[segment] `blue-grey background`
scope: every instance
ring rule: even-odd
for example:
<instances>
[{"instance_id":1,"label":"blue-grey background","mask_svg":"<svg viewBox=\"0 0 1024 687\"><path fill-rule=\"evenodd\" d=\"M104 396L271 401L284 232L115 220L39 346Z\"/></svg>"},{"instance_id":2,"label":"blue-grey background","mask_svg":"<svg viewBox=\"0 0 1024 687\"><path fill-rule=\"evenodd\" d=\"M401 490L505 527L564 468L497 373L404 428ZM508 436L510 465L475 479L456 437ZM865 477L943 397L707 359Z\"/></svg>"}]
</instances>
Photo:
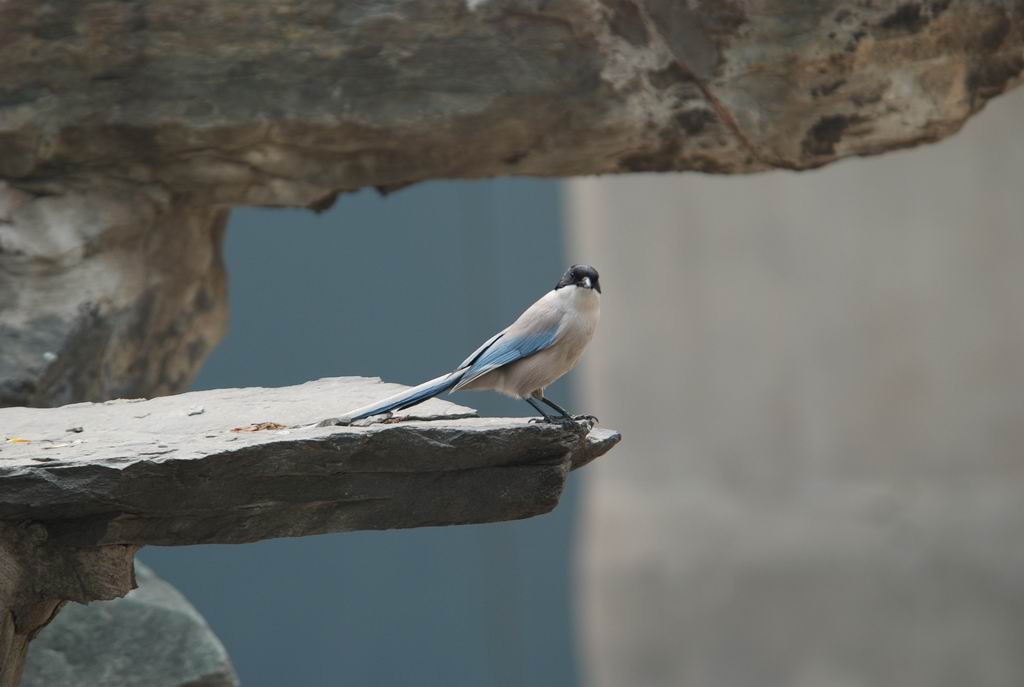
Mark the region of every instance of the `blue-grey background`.
<instances>
[{"instance_id":1,"label":"blue-grey background","mask_svg":"<svg viewBox=\"0 0 1024 687\"><path fill-rule=\"evenodd\" d=\"M339 534L245 545L144 549L141 558L186 595L224 641L245 687L292 685L572 685L576 683L569 571L576 496L572 483L554 513L524 522L386 532ZM560 187L556 181L430 182L384 198L371 191L342 197L333 210L318 216L306 211L252 209L235 211L230 219L225 256L230 277L230 331L202 370L193 388L288 385L327 376L364 375L413 384L452 368L484 340L554 285L565 265L584 256L565 256ZM489 414L530 414L528 405L486 393L461 393L452 398ZM564 380L552 388L551 397L575 407ZM323 408L326 416L348 410L342 398L337 407Z\"/></svg>"}]
</instances>

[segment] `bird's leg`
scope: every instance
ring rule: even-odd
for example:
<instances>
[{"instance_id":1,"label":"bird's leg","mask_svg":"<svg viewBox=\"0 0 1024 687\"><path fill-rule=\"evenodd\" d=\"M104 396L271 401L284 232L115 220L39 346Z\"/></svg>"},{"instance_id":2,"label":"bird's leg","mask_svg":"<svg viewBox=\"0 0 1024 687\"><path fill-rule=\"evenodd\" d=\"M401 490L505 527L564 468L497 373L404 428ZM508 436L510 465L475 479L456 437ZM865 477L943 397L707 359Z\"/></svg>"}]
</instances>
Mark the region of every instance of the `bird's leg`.
<instances>
[{"instance_id":1,"label":"bird's leg","mask_svg":"<svg viewBox=\"0 0 1024 687\"><path fill-rule=\"evenodd\" d=\"M583 415L573 416L564 409L554 402L542 395L538 399L546 404L560 413L566 419L574 421L582 421L580 420L598 422L598 420L595 416L589 415Z\"/></svg>"},{"instance_id":2,"label":"bird's leg","mask_svg":"<svg viewBox=\"0 0 1024 687\"><path fill-rule=\"evenodd\" d=\"M541 414L542 418L534 418L529 421L532 423L549 423L557 421L546 413L543 408L536 403L532 397L528 396L523 399L530 404L535 410Z\"/></svg>"},{"instance_id":3,"label":"bird's leg","mask_svg":"<svg viewBox=\"0 0 1024 687\"><path fill-rule=\"evenodd\" d=\"M538 399L553 409L560 413L563 418L572 419L571 414L563 408L554 402L547 398L542 395L539 395Z\"/></svg>"}]
</instances>

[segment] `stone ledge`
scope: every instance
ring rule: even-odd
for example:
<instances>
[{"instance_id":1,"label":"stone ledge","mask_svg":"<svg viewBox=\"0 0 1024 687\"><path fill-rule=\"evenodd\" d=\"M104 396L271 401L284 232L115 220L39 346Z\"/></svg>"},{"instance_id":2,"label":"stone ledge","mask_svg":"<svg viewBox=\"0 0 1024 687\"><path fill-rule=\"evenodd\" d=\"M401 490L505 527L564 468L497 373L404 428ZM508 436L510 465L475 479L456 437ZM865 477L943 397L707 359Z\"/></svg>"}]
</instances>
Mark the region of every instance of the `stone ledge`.
<instances>
[{"instance_id":1,"label":"stone ledge","mask_svg":"<svg viewBox=\"0 0 1024 687\"><path fill-rule=\"evenodd\" d=\"M149 400L75 404L54 409L0 408L0 520L36 523L45 527L49 543L77 547L120 545L177 545L249 542L268 538L365 529L387 529L519 519L547 512L556 506L569 471L606 452L621 439L617 433L587 427L531 424L525 419L477 418L471 409L435 399L397 415L396 420L365 427L316 428L320 418L395 392L400 386L364 378L333 378L291 387L211 390Z\"/></svg>"}]
</instances>

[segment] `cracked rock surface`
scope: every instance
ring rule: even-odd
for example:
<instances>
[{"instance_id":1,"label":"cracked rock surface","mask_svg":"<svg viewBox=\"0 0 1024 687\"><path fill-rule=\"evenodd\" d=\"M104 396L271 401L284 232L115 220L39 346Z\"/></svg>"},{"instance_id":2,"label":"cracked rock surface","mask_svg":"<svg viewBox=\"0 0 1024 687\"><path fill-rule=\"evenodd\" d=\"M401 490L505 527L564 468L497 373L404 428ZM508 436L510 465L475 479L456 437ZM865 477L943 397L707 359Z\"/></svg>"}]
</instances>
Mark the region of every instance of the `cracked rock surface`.
<instances>
[{"instance_id":1,"label":"cracked rock surface","mask_svg":"<svg viewBox=\"0 0 1024 687\"><path fill-rule=\"evenodd\" d=\"M31 644L22 680L22 687L162 687L237 687L238 680L223 645L196 610L175 588L155 575L148 567L136 561L135 572L138 586L123 598L86 605L68 604L50 625L46 626Z\"/></svg>"},{"instance_id":2,"label":"cracked rock surface","mask_svg":"<svg viewBox=\"0 0 1024 687\"><path fill-rule=\"evenodd\" d=\"M379 0L357 3L324 0L119 2L104 0L11 1L0 6L0 177L37 190L73 175L117 178L161 186L200 204L320 206L335 193L372 185L387 189L427 179L523 174L552 176L672 169L732 173L774 168L808 169L848 155L872 154L942 138L956 131L987 100L1020 82L1024 71L1024 4L1019 0L908 0L904 2L745 0L702 2L668 0Z\"/></svg>"},{"instance_id":3,"label":"cracked rock surface","mask_svg":"<svg viewBox=\"0 0 1024 687\"><path fill-rule=\"evenodd\" d=\"M398 414L395 421L364 427L317 428L314 424L324 417L390 395L403 387L371 379L350 377L319 380L294 387L213 390L147 400L76 404L54 409L0 408L5 443L0 444L0 520L39 523L49 544L76 547L234 543L329 532L487 522L523 518L547 512L556 506L569 471L608 451L620 438L616 432L577 425L530 424L527 419L475 418L473 410L435 399Z\"/></svg>"}]
</instances>

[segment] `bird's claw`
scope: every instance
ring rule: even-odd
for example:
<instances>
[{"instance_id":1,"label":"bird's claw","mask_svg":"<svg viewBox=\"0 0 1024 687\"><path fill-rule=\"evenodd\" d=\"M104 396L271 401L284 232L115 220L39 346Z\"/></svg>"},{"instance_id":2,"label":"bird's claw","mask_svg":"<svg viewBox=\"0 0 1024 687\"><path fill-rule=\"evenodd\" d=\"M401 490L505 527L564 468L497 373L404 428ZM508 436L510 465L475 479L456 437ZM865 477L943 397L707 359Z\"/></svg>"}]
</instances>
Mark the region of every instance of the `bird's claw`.
<instances>
[{"instance_id":1,"label":"bird's claw","mask_svg":"<svg viewBox=\"0 0 1024 687\"><path fill-rule=\"evenodd\" d=\"M558 417L548 416L540 418L531 418L529 421L530 424L552 424L565 425L574 424L578 422L584 422L592 425L598 423L598 418L592 415L579 415L570 417Z\"/></svg>"}]
</instances>

